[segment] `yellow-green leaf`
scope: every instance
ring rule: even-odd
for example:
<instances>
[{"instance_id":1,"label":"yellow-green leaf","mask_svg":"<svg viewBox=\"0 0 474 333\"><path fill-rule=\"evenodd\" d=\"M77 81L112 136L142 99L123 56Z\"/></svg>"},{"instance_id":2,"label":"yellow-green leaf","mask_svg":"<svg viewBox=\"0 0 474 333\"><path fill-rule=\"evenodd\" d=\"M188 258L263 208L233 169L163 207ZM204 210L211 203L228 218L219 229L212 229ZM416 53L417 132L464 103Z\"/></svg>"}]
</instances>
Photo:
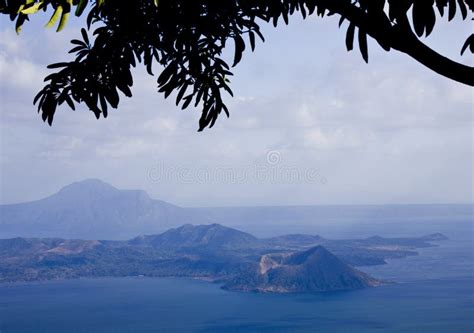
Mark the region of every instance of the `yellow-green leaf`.
<instances>
[{"instance_id":1,"label":"yellow-green leaf","mask_svg":"<svg viewBox=\"0 0 474 333\"><path fill-rule=\"evenodd\" d=\"M63 11L63 7L60 5L59 5L54 12L50 19L46 25L47 29L48 28L52 27L61 16L61 15Z\"/></svg>"},{"instance_id":2,"label":"yellow-green leaf","mask_svg":"<svg viewBox=\"0 0 474 333\"><path fill-rule=\"evenodd\" d=\"M56 31L57 32L61 31L65 26L68 20L70 13L70 12L72 5L73 0L66 0L66 3L63 10L59 24Z\"/></svg>"},{"instance_id":3,"label":"yellow-green leaf","mask_svg":"<svg viewBox=\"0 0 474 333\"><path fill-rule=\"evenodd\" d=\"M70 14L69 12L66 12L62 14L60 22L56 31L58 32L62 30L66 24Z\"/></svg>"},{"instance_id":4,"label":"yellow-green leaf","mask_svg":"<svg viewBox=\"0 0 474 333\"><path fill-rule=\"evenodd\" d=\"M28 16L20 13L17 19L15 26L15 30L18 35L21 32L23 23L24 23L27 17Z\"/></svg>"},{"instance_id":5,"label":"yellow-green leaf","mask_svg":"<svg viewBox=\"0 0 474 333\"><path fill-rule=\"evenodd\" d=\"M42 2L38 2L33 5L25 9L21 10L21 13L24 14L28 15L29 14L33 14L40 10L43 4Z\"/></svg>"},{"instance_id":6,"label":"yellow-green leaf","mask_svg":"<svg viewBox=\"0 0 474 333\"><path fill-rule=\"evenodd\" d=\"M76 8L75 14L76 16L80 16L84 10L88 3L88 0L80 0Z\"/></svg>"}]
</instances>

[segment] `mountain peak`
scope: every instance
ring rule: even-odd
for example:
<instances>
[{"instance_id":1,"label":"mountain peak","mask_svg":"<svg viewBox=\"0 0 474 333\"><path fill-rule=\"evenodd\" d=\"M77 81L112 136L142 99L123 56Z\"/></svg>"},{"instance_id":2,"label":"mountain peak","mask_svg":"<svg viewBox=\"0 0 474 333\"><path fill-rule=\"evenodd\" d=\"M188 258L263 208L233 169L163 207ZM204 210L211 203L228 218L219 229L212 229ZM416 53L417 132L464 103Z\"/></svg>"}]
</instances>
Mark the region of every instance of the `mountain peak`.
<instances>
[{"instance_id":1,"label":"mountain peak","mask_svg":"<svg viewBox=\"0 0 474 333\"><path fill-rule=\"evenodd\" d=\"M99 179L88 179L78 181L64 187L56 193L37 201L13 205L0 206L0 212L1 220L9 221L18 226L15 235L28 236L44 236L93 239L98 238L126 238L148 232L160 232L178 223L200 221L205 220L200 215L162 201L150 198L146 192L141 190L125 190L119 189ZM0 221L0 226L5 225L3 221Z\"/></svg>"},{"instance_id":2,"label":"mountain peak","mask_svg":"<svg viewBox=\"0 0 474 333\"><path fill-rule=\"evenodd\" d=\"M156 235L150 235L140 239L136 238L130 241L135 244L151 245L155 247L165 248L186 247L184 248L199 247L233 247L248 246L257 242L255 237L247 233L218 224L194 225L190 224L186 224L179 227L170 229L162 234Z\"/></svg>"},{"instance_id":3,"label":"mountain peak","mask_svg":"<svg viewBox=\"0 0 474 333\"><path fill-rule=\"evenodd\" d=\"M99 179L87 179L80 181L74 182L62 188L55 196L58 197L72 199L89 201L90 200L94 201L98 199L108 198L112 198L120 196L130 199L147 201L151 200L147 192L140 190L121 190Z\"/></svg>"},{"instance_id":4,"label":"mountain peak","mask_svg":"<svg viewBox=\"0 0 474 333\"><path fill-rule=\"evenodd\" d=\"M80 181L74 182L68 185L63 187L59 192L63 192L61 193L72 191L85 191L83 190L90 191L116 191L117 189L111 185L99 179L91 178L92 179L87 179Z\"/></svg>"},{"instance_id":5,"label":"mountain peak","mask_svg":"<svg viewBox=\"0 0 474 333\"><path fill-rule=\"evenodd\" d=\"M348 290L356 289L380 285L382 282L371 277L349 266L343 262L333 254L322 246L316 246L307 250L294 253L286 257L285 255L275 254L273 258L266 255L262 257L258 267L250 267L245 275L238 276L227 283L224 287L225 289L262 292L316 292L325 291Z\"/></svg>"},{"instance_id":6,"label":"mountain peak","mask_svg":"<svg viewBox=\"0 0 474 333\"><path fill-rule=\"evenodd\" d=\"M287 258L286 263L293 265L299 265L304 263L311 259L320 260L331 261L335 261L339 259L324 247L320 245L318 245L307 250L295 253Z\"/></svg>"}]
</instances>

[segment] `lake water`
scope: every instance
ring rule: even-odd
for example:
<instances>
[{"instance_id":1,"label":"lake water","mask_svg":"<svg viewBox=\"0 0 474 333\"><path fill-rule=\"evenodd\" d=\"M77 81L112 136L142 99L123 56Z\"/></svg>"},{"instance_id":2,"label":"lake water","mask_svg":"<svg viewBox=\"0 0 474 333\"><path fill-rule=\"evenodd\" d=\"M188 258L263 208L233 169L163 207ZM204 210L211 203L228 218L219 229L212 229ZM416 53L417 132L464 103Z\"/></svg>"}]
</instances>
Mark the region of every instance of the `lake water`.
<instances>
[{"instance_id":1,"label":"lake water","mask_svg":"<svg viewBox=\"0 0 474 333\"><path fill-rule=\"evenodd\" d=\"M279 295L238 293L221 290L218 285L201 281L186 279L121 278L88 279L0 285L0 333L40 332L51 333L62 332L202 332L315 332L319 333L386 332L472 333L474 329L474 272L472 228L472 220L465 220L461 223L411 224L401 229L406 234L417 235L440 231L450 237L449 241L439 243L439 247L420 249L420 256L391 260L388 265L360 268L376 277L396 281L397 284L371 289L336 293ZM352 229L365 232L381 225ZM392 230L401 230L392 224Z\"/></svg>"},{"instance_id":2,"label":"lake water","mask_svg":"<svg viewBox=\"0 0 474 333\"><path fill-rule=\"evenodd\" d=\"M226 332L448 332L462 332L471 333L473 329L474 308L473 279L421 281L358 291L310 295L288 295L248 294L222 291L217 285L200 281L181 279L151 279L124 278L120 279L95 279L9 285L0 287L0 329L1 333L16 332Z\"/></svg>"}]
</instances>

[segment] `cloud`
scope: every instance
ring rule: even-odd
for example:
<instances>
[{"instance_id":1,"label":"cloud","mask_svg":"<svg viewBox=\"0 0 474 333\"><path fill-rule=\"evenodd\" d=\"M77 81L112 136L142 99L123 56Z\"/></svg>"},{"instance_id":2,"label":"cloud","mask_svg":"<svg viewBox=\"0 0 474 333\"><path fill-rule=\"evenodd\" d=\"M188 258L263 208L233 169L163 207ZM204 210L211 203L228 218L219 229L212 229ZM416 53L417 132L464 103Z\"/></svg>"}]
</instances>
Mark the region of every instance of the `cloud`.
<instances>
[{"instance_id":1,"label":"cloud","mask_svg":"<svg viewBox=\"0 0 474 333\"><path fill-rule=\"evenodd\" d=\"M401 54L384 52L374 44L370 44L370 63L366 65L356 52L347 53L343 46L344 32L337 30L335 22L314 20L304 22L296 20L290 26L267 30L267 43L259 44L255 54L247 54L232 81L235 98L227 98L231 112L230 118L221 117L213 129L197 134L198 109L182 111L175 107L173 96L166 100L156 92L156 77L149 77L142 68L135 69L133 99L122 97L119 109L111 111L108 118L97 121L85 107L79 107L75 113L63 108L58 111L53 128L43 124L31 103L34 94L41 87L45 64L66 59L67 40L76 34L73 25L64 35L41 31L17 37L10 32L0 32L1 109L1 202L31 200L48 194L69 182L83 178L98 177L124 188L144 188L153 196L184 205L226 205L425 202L472 202L472 171L473 95L470 89L438 76ZM188 183L173 181L162 183L150 182L149 170L159 162L170 168L188 168L195 171L233 168L237 173L265 162L269 151L278 151L282 162L277 167L290 167L301 171L313 169L326 179L326 183L284 183L249 180L240 184L226 182ZM433 42L440 46L448 42L449 35Z\"/></svg>"},{"instance_id":2,"label":"cloud","mask_svg":"<svg viewBox=\"0 0 474 333\"><path fill-rule=\"evenodd\" d=\"M13 87L28 91L32 90L37 87L37 82L40 82L45 76L46 71L41 67L27 60L16 58L16 57L12 59L7 53L0 53L0 76L5 83L8 83L9 87L8 86L9 91Z\"/></svg>"}]
</instances>

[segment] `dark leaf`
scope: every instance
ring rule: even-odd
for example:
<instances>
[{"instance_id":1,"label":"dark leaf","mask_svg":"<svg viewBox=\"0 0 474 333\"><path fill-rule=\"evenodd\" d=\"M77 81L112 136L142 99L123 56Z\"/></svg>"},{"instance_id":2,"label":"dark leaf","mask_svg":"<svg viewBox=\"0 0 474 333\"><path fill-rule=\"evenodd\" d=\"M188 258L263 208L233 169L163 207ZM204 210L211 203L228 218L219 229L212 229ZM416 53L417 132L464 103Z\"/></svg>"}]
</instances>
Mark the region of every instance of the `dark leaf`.
<instances>
[{"instance_id":1,"label":"dark leaf","mask_svg":"<svg viewBox=\"0 0 474 333\"><path fill-rule=\"evenodd\" d=\"M353 50L353 45L355 29L355 25L352 23L351 23L348 28L346 34L346 40L345 38L346 46L347 50L349 51Z\"/></svg>"},{"instance_id":2,"label":"dark leaf","mask_svg":"<svg viewBox=\"0 0 474 333\"><path fill-rule=\"evenodd\" d=\"M249 31L249 39L251 47L251 50L254 51L255 49L255 33L253 31Z\"/></svg>"},{"instance_id":3,"label":"dark leaf","mask_svg":"<svg viewBox=\"0 0 474 333\"><path fill-rule=\"evenodd\" d=\"M367 35L365 31L359 28L358 35L358 39L360 51L365 62L368 63L368 52L367 39Z\"/></svg>"},{"instance_id":4,"label":"dark leaf","mask_svg":"<svg viewBox=\"0 0 474 333\"><path fill-rule=\"evenodd\" d=\"M235 50L233 66L232 67L236 66L240 61L242 57L243 53L245 49L245 45L244 41L240 35L236 35L234 38L235 44Z\"/></svg>"},{"instance_id":5,"label":"dark leaf","mask_svg":"<svg viewBox=\"0 0 474 333\"><path fill-rule=\"evenodd\" d=\"M462 56L468 47L470 48L471 53L474 53L474 34L471 34L467 39L464 44L461 50L461 54Z\"/></svg>"},{"instance_id":6,"label":"dark leaf","mask_svg":"<svg viewBox=\"0 0 474 333\"><path fill-rule=\"evenodd\" d=\"M82 36L84 41L86 45L89 45L90 44L89 39L87 33L87 31L83 28L82 27L81 32Z\"/></svg>"},{"instance_id":7,"label":"dark leaf","mask_svg":"<svg viewBox=\"0 0 474 333\"><path fill-rule=\"evenodd\" d=\"M449 22L450 21L455 17L456 11L456 0L449 0L448 18Z\"/></svg>"},{"instance_id":8,"label":"dark leaf","mask_svg":"<svg viewBox=\"0 0 474 333\"><path fill-rule=\"evenodd\" d=\"M62 63L57 63L48 65L47 68L50 69L60 68L69 66L70 63L64 62L60 62Z\"/></svg>"}]
</instances>

